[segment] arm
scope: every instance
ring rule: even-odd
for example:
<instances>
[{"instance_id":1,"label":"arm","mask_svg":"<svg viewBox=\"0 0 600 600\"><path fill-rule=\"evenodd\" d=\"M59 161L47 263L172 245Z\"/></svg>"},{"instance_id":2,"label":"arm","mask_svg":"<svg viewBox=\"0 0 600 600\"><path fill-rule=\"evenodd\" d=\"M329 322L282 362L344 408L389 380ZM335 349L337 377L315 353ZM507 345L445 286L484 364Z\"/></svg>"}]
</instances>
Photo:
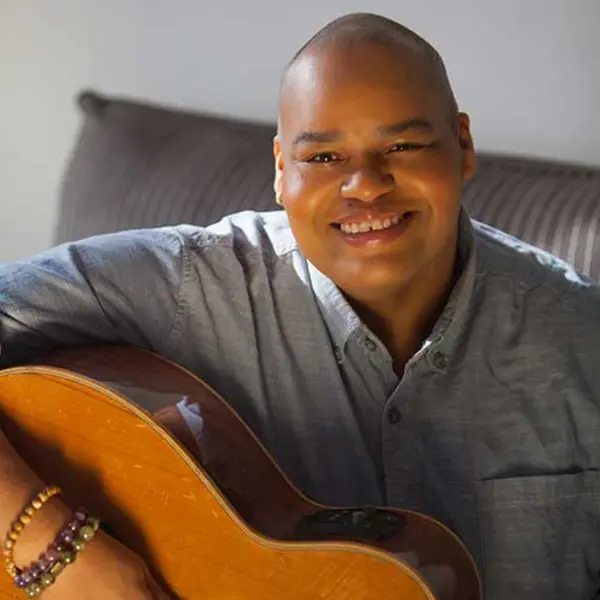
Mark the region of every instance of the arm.
<instances>
[{"instance_id":1,"label":"arm","mask_svg":"<svg viewBox=\"0 0 600 600\"><path fill-rule=\"evenodd\" d=\"M93 238L53 249L25 261L0 265L0 368L29 360L37 354L63 346L99 343L119 343L139 346L159 352L166 344L176 316L179 293L184 273L185 253L183 237L174 228L121 233Z\"/></svg>"},{"instance_id":2,"label":"arm","mask_svg":"<svg viewBox=\"0 0 600 600\"><path fill-rule=\"evenodd\" d=\"M184 271L184 241L174 228L103 236L59 247L25 261L0 265L0 368L31 359L37 354L63 346L98 343L121 343L141 346L160 352L167 342L177 311L178 298ZM84 600L151 599L164 597L151 580L141 560L111 538L99 532L75 563L67 568L44 594L47 600L78 597ZM0 536L4 536L12 521L29 500L49 482L42 482L14 450L0 429ZM72 513L59 499L53 498L38 513L20 537L15 547L15 559L18 565L28 564L43 552Z\"/></svg>"}]
</instances>

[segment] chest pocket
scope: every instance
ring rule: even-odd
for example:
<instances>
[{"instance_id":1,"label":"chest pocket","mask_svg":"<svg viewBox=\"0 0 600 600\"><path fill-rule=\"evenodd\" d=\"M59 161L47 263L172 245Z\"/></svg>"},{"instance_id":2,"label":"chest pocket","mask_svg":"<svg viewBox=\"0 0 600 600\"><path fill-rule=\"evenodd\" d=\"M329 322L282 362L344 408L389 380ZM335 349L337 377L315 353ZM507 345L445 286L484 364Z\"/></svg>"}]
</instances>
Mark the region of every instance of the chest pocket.
<instances>
[{"instance_id":1,"label":"chest pocket","mask_svg":"<svg viewBox=\"0 0 600 600\"><path fill-rule=\"evenodd\" d=\"M549 475L489 480L476 483L480 537L482 543L486 600L595 600L600 587L600 471L586 471L573 474Z\"/></svg>"}]
</instances>

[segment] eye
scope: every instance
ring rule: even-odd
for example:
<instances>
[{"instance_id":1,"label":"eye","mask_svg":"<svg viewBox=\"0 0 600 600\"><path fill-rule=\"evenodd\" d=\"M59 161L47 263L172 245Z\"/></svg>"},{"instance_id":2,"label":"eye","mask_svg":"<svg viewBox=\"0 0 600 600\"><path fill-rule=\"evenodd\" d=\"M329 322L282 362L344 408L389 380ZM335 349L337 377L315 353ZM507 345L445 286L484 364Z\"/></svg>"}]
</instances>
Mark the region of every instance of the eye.
<instances>
[{"instance_id":1,"label":"eye","mask_svg":"<svg viewBox=\"0 0 600 600\"><path fill-rule=\"evenodd\" d=\"M390 153L402 152L420 150L425 148L430 147L430 145L419 143L410 143L400 143L394 144L388 148L387 152Z\"/></svg>"},{"instance_id":2,"label":"eye","mask_svg":"<svg viewBox=\"0 0 600 600\"><path fill-rule=\"evenodd\" d=\"M331 152L322 152L311 156L305 161L311 163L331 163L339 160L338 156Z\"/></svg>"}]
</instances>

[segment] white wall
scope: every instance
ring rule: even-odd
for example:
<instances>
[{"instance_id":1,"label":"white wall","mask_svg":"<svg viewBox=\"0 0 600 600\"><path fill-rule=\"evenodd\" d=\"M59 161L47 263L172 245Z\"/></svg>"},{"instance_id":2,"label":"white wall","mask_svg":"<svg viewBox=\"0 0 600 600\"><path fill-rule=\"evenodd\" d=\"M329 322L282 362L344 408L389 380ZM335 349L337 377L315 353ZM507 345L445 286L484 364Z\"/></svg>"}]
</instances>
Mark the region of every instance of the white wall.
<instances>
[{"instance_id":1,"label":"white wall","mask_svg":"<svg viewBox=\"0 0 600 600\"><path fill-rule=\"evenodd\" d=\"M600 164L600 0L341 0L292 2L273 0L0 0L0 261L10 260L46 248L50 242L56 210L56 198L61 172L80 121L72 99L82 87L92 87L103 93L124 94L166 103L252 117L273 118L280 69L299 45L324 23L342 13L360 10L381 12L414 28L436 45L446 59L461 106L471 112L476 139L480 148Z\"/></svg>"}]
</instances>

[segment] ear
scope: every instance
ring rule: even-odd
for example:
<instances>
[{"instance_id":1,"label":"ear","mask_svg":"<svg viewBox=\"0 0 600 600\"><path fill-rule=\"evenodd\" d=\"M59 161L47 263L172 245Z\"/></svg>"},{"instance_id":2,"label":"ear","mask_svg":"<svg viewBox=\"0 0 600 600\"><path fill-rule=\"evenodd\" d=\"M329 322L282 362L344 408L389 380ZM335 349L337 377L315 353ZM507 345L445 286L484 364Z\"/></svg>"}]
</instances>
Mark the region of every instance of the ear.
<instances>
[{"instance_id":1,"label":"ear","mask_svg":"<svg viewBox=\"0 0 600 600\"><path fill-rule=\"evenodd\" d=\"M470 119L467 113L461 112L458 116L458 141L460 146L462 157L462 177L463 181L467 181L472 177L476 170L476 157L473 140L470 129Z\"/></svg>"},{"instance_id":2,"label":"ear","mask_svg":"<svg viewBox=\"0 0 600 600\"><path fill-rule=\"evenodd\" d=\"M283 162L281 151L280 141L277 135L273 140L273 151L275 162L274 190L276 197L281 197L282 193Z\"/></svg>"}]
</instances>

